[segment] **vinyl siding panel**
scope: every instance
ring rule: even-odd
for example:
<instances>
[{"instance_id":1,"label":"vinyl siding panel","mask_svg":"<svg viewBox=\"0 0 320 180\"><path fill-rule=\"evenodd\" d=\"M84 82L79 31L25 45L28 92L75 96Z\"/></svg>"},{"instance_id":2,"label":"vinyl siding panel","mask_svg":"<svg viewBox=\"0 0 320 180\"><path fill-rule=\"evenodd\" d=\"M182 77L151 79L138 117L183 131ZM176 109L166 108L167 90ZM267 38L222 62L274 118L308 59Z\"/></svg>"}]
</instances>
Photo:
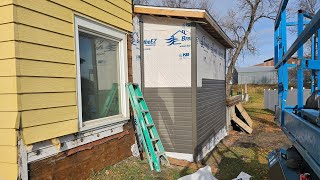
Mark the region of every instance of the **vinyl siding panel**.
<instances>
[{"instance_id":1,"label":"vinyl siding panel","mask_svg":"<svg viewBox=\"0 0 320 180\"><path fill-rule=\"evenodd\" d=\"M16 180L18 176L18 164L16 163L17 164L5 163L1 163L0 161L0 179L9 180Z\"/></svg>"},{"instance_id":2,"label":"vinyl siding panel","mask_svg":"<svg viewBox=\"0 0 320 180\"><path fill-rule=\"evenodd\" d=\"M20 124L20 112L0 112L0 129L18 129Z\"/></svg>"},{"instance_id":3,"label":"vinyl siding panel","mask_svg":"<svg viewBox=\"0 0 320 180\"><path fill-rule=\"evenodd\" d=\"M202 79L202 87L197 87L197 132L198 136L197 140L197 144L200 145L204 142L211 136L217 133L226 126L225 90L225 81L223 80L206 79Z\"/></svg>"},{"instance_id":4,"label":"vinyl siding panel","mask_svg":"<svg viewBox=\"0 0 320 180\"><path fill-rule=\"evenodd\" d=\"M0 25L0 42L4 41L8 41L12 40L10 41L14 40L14 23L7 23L9 24L4 24ZM1 6L0 8L1 10Z\"/></svg>"},{"instance_id":5,"label":"vinyl siding panel","mask_svg":"<svg viewBox=\"0 0 320 180\"><path fill-rule=\"evenodd\" d=\"M19 103L18 95L16 94L0 94L0 112L13 112L11 111L15 112L19 111L19 105L18 101Z\"/></svg>"},{"instance_id":6,"label":"vinyl siding panel","mask_svg":"<svg viewBox=\"0 0 320 180\"><path fill-rule=\"evenodd\" d=\"M4 60L0 60L0 77L5 76L15 76L17 75L16 66L16 60L14 59L6 59ZM1 41L0 43L1 45Z\"/></svg>"},{"instance_id":7,"label":"vinyl siding panel","mask_svg":"<svg viewBox=\"0 0 320 180\"><path fill-rule=\"evenodd\" d=\"M78 124L78 119L73 119L75 120L71 120L55 123L47 124L40 126L36 126L28 128L24 128L22 134L22 139L23 137L25 143L27 144L31 144L33 143L42 141L58 137L68 134L70 134L78 132L78 127L73 124Z\"/></svg>"},{"instance_id":8,"label":"vinyl siding panel","mask_svg":"<svg viewBox=\"0 0 320 180\"><path fill-rule=\"evenodd\" d=\"M13 4L13 0L1 0L0 2L0 6L5 6L6 5Z\"/></svg>"},{"instance_id":9,"label":"vinyl siding panel","mask_svg":"<svg viewBox=\"0 0 320 180\"><path fill-rule=\"evenodd\" d=\"M17 146L0 146L0 163L9 163L16 164L18 160L18 153Z\"/></svg>"},{"instance_id":10,"label":"vinyl siding panel","mask_svg":"<svg viewBox=\"0 0 320 180\"><path fill-rule=\"evenodd\" d=\"M8 5L6 6L1 6L0 9L0 24L9 23L9 22L13 22L13 13L14 15L13 11L14 13L13 9L13 5ZM7 2L6 2L7 4L9 3Z\"/></svg>"},{"instance_id":11,"label":"vinyl siding panel","mask_svg":"<svg viewBox=\"0 0 320 180\"><path fill-rule=\"evenodd\" d=\"M17 133L15 129L0 129L0 146L16 146L17 144Z\"/></svg>"},{"instance_id":12,"label":"vinyl siding panel","mask_svg":"<svg viewBox=\"0 0 320 180\"><path fill-rule=\"evenodd\" d=\"M159 133L162 142L166 151L185 153L193 154L192 143L192 116L191 109L192 105L191 100L191 88L144 88L144 95L153 119Z\"/></svg>"}]
</instances>

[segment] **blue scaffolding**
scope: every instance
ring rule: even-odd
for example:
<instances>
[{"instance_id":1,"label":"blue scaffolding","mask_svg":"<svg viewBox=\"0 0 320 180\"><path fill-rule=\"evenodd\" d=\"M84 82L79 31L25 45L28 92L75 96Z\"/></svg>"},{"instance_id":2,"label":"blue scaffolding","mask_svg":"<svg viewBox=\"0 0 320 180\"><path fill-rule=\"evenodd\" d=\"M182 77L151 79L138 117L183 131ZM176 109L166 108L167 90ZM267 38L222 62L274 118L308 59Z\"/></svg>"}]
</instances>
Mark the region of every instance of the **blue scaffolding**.
<instances>
[{"instance_id":1,"label":"blue scaffolding","mask_svg":"<svg viewBox=\"0 0 320 180\"><path fill-rule=\"evenodd\" d=\"M287 5L289 0L282 0L275 23L274 36L274 48L275 68L278 69L278 105L276 111L279 112L276 118L280 126L304 159L318 176L320 178L320 126L318 120L320 116L319 110L313 109L308 109L304 108L304 71L308 69L312 71L311 80L311 91L313 92L320 89L320 78L317 78L320 71L320 29L320 10L315 14L311 14L302 10L298 10L298 15L297 22L287 22ZM297 106L287 106L286 104L289 82L289 68L297 68ZM287 48L287 26L296 26L298 31L296 39L291 46L292 47ZM304 45L310 38L311 40L312 48L310 57L304 57ZM289 64L288 61L296 52L297 54L298 64ZM310 121L310 119L314 119L316 123Z\"/></svg>"}]
</instances>

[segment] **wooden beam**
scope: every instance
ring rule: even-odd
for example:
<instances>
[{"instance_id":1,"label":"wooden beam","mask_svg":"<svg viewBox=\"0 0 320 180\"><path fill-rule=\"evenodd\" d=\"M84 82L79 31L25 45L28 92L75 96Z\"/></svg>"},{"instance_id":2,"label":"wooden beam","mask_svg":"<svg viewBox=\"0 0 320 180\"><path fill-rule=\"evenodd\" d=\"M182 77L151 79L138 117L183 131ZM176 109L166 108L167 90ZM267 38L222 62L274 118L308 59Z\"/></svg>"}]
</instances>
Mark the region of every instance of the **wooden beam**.
<instances>
[{"instance_id":1,"label":"wooden beam","mask_svg":"<svg viewBox=\"0 0 320 180\"><path fill-rule=\"evenodd\" d=\"M252 133L253 129L250 127L235 115L232 117L232 119L233 121L240 126L240 128L244 130L246 132L250 134Z\"/></svg>"},{"instance_id":2,"label":"wooden beam","mask_svg":"<svg viewBox=\"0 0 320 180\"><path fill-rule=\"evenodd\" d=\"M246 111L243 107L241 103L237 103L239 104L236 104L236 107L239 111L244 119L251 128L253 127L253 122L252 120Z\"/></svg>"}]
</instances>

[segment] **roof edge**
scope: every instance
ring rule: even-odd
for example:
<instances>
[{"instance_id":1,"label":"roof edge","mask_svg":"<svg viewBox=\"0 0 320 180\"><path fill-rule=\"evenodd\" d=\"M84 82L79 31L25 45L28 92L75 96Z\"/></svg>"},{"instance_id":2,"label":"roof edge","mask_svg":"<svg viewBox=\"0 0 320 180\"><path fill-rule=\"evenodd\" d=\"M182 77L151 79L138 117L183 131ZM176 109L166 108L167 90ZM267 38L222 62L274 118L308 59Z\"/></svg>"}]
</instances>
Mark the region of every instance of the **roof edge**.
<instances>
[{"instance_id":1,"label":"roof edge","mask_svg":"<svg viewBox=\"0 0 320 180\"><path fill-rule=\"evenodd\" d=\"M153 15L166 16L183 17L194 18L205 19L212 27L223 39L227 44L228 46L225 47L229 48L234 48L235 46L232 41L218 24L214 19L207 11L207 10L200 9L182 8L161 7L157 6L136 5L134 5L134 13L139 14Z\"/></svg>"}]
</instances>

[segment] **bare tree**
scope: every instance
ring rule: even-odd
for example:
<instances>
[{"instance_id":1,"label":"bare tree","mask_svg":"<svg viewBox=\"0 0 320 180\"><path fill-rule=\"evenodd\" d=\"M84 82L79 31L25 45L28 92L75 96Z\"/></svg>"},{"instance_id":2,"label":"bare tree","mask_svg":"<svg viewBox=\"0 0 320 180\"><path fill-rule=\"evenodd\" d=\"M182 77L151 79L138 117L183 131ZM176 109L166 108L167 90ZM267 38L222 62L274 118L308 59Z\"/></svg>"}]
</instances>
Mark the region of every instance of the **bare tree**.
<instances>
[{"instance_id":1,"label":"bare tree","mask_svg":"<svg viewBox=\"0 0 320 180\"><path fill-rule=\"evenodd\" d=\"M300 0L297 5L298 5L298 8L306 11L312 14L315 14L316 12L319 8L319 4L318 0Z\"/></svg>"},{"instance_id":2,"label":"bare tree","mask_svg":"<svg viewBox=\"0 0 320 180\"><path fill-rule=\"evenodd\" d=\"M213 8L213 0L160 0L157 5L169 7L180 8L194 8L205 9L210 12L212 12Z\"/></svg>"},{"instance_id":3,"label":"bare tree","mask_svg":"<svg viewBox=\"0 0 320 180\"><path fill-rule=\"evenodd\" d=\"M238 5L236 9L233 9L228 12L228 15L220 20L221 25L228 35L232 38L235 45L235 48L228 53L230 55L228 59L228 66L226 78L226 90L227 96L229 96L231 88L230 82L235 65L241 54L245 56L247 53L254 54L257 52L257 47L256 49L254 38L252 38L252 33L254 26L259 20L263 18L267 18L274 19L276 13L276 9L274 4L279 4L277 0L237 0Z\"/></svg>"},{"instance_id":4,"label":"bare tree","mask_svg":"<svg viewBox=\"0 0 320 180\"><path fill-rule=\"evenodd\" d=\"M149 0L134 0L133 2L134 4L145 5L149 5Z\"/></svg>"}]
</instances>

